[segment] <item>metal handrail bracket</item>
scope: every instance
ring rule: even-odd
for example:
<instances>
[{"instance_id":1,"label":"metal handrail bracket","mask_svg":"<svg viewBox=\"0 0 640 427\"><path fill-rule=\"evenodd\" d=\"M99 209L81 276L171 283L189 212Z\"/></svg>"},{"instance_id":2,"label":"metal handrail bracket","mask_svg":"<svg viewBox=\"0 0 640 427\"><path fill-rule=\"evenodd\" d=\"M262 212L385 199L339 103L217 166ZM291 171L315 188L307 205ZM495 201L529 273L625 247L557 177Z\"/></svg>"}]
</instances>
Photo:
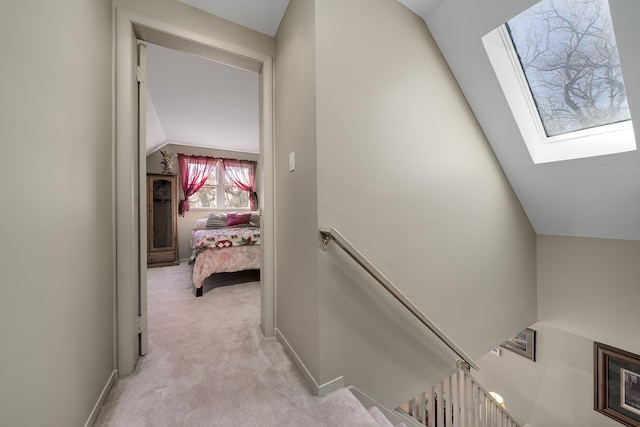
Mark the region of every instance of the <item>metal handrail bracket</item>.
<instances>
[{"instance_id":1,"label":"metal handrail bracket","mask_svg":"<svg viewBox=\"0 0 640 427\"><path fill-rule=\"evenodd\" d=\"M330 241L334 242L341 248L358 264L362 267L378 282L402 304L414 316L434 334L451 350L464 362L478 371L479 369L478 365L441 330L405 295L394 285L370 262L340 233L334 227L321 227L320 232L323 248L326 249Z\"/></svg>"}]
</instances>

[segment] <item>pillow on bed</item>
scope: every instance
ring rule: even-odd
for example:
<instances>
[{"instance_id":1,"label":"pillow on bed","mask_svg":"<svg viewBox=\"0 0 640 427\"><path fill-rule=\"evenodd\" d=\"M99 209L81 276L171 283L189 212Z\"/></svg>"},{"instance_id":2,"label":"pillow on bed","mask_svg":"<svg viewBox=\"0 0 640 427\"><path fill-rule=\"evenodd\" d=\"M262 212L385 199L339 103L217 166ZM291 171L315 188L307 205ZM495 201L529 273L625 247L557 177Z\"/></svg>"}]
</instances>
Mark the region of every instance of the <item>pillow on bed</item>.
<instances>
[{"instance_id":1,"label":"pillow on bed","mask_svg":"<svg viewBox=\"0 0 640 427\"><path fill-rule=\"evenodd\" d=\"M206 229L216 229L223 228L227 226L227 215L228 214L224 213L213 212L208 215L206 225Z\"/></svg>"},{"instance_id":2,"label":"pillow on bed","mask_svg":"<svg viewBox=\"0 0 640 427\"><path fill-rule=\"evenodd\" d=\"M229 213L227 217L227 221L226 225L229 226L244 225L249 224L249 222L251 218L251 214L249 213Z\"/></svg>"},{"instance_id":3,"label":"pillow on bed","mask_svg":"<svg viewBox=\"0 0 640 427\"><path fill-rule=\"evenodd\" d=\"M202 219L197 219L192 229L194 231L200 230L204 230L206 228L207 222L207 218L200 218Z\"/></svg>"}]
</instances>

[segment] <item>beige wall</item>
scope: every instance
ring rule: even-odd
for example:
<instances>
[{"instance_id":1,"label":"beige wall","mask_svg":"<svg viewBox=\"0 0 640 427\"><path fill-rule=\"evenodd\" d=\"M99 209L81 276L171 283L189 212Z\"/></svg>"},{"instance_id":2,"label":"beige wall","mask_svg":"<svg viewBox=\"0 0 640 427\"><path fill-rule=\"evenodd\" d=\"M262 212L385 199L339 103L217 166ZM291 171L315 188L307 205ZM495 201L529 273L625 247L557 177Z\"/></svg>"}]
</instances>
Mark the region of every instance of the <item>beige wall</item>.
<instances>
[{"instance_id":1,"label":"beige wall","mask_svg":"<svg viewBox=\"0 0 640 427\"><path fill-rule=\"evenodd\" d=\"M640 354L640 337L637 333L637 328L640 323L640 311L637 306L640 299L640 241L630 241L552 236L538 236L538 320L552 325L559 329Z\"/></svg>"},{"instance_id":2,"label":"beige wall","mask_svg":"<svg viewBox=\"0 0 640 427\"><path fill-rule=\"evenodd\" d=\"M593 342L597 341L639 354L640 350L637 328L640 323L640 311L636 308L640 297L640 242L554 236L538 236L538 322L531 327L537 331L537 359L535 363L507 351L500 358L490 355L483 356L479 361L481 370L475 374L484 386L503 395L512 414L522 423L528 422L535 427L572 427L576 426L593 427L615 426L619 424L593 411Z\"/></svg>"},{"instance_id":3,"label":"beige wall","mask_svg":"<svg viewBox=\"0 0 640 427\"><path fill-rule=\"evenodd\" d=\"M0 260L0 426L80 426L84 424L114 369L113 262L112 227L112 8L109 0L60 0L45 2L0 2L0 50L3 60L0 105L2 120L0 135L3 156L0 222L3 250Z\"/></svg>"},{"instance_id":4,"label":"beige wall","mask_svg":"<svg viewBox=\"0 0 640 427\"><path fill-rule=\"evenodd\" d=\"M318 215L319 224L336 227L469 355L478 357L516 330L536 321L535 234L455 81L423 21L399 3L391 0L316 1ZM375 286L360 279L359 267L333 250L320 254L322 382L341 375L390 407L455 368L456 355L443 359L442 350L435 351L427 332L403 321L403 309L380 295Z\"/></svg>"},{"instance_id":5,"label":"beige wall","mask_svg":"<svg viewBox=\"0 0 640 427\"><path fill-rule=\"evenodd\" d=\"M594 411L593 406L593 340L567 332L544 323L537 323L531 326L537 333L536 363L502 348L502 357L487 354L479 359L480 371L472 373L487 390L499 392L504 397L508 412L522 425L528 422L531 427L614 427L620 424Z\"/></svg>"},{"instance_id":6,"label":"beige wall","mask_svg":"<svg viewBox=\"0 0 640 427\"><path fill-rule=\"evenodd\" d=\"M291 344L315 379L319 379L319 330L317 268L316 252L318 247L317 230L316 151L315 98L315 14L313 1L293 0L289 5L276 37L275 78L275 148L276 224L276 240L277 328ZM288 166L290 152L295 152L296 171L290 174Z\"/></svg>"},{"instance_id":7,"label":"beige wall","mask_svg":"<svg viewBox=\"0 0 640 427\"><path fill-rule=\"evenodd\" d=\"M455 369L455 357L432 343L419 326L405 319L403 311L369 283L362 272L332 246L327 253L320 248L318 226L335 226L471 355L479 356L511 334L536 321L535 235L423 21L393 0L313 1L293 0L276 38L276 153L278 276L278 325L319 385L341 376L390 406L422 387L430 372L441 376ZM297 171L288 173L288 154L295 150ZM469 321L479 305L482 315Z\"/></svg>"},{"instance_id":8,"label":"beige wall","mask_svg":"<svg viewBox=\"0 0 640 427\"><path fill-rule=\"evenodd\" d=\"M173 144L167 144L161 150L170 152L176 155L173 160L174 169L173 173L178 175L179 198L182 199L184 196L179 175L179 168L177 158L178 153L189 155L198 155L221 158L229 158L233 159L258 161L258 154L212 149ZM177 226L178 230L179 259L182 261L187 260L190 256L190 243L192 227L197 219L205 217L216 209L199 209L193 208L183 216L178 216ZM163 168L161 162L162 156L159 150L147 156L147 173L162 173ZM256 185L260 186L259 181Z\"/></svg>"}]
</instances>

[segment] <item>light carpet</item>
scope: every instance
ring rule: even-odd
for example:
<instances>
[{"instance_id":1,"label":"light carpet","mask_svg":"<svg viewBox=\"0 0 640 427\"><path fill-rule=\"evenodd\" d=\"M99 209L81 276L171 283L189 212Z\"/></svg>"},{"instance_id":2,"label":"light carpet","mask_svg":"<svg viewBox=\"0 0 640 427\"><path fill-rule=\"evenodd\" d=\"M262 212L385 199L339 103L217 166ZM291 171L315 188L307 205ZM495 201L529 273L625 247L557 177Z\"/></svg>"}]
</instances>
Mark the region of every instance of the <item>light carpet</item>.
<instances>
[{"instance_id":1,"label":"light carpet","mask_svg":"<svg viewBox=\"0 0 640 427\"><path fill-rule=\"evenodd\" d=\"M194 297L190 266L184 265L148 269L149 354L141 358L134 374L115 382L94 426L298 426L331 426L378 427L377 423L348 390L343 389L322 398L313 395L277 340L264 337L259 326L260 282L244 283L210 289L200 298Z\"/></svg>"}]
</instances>

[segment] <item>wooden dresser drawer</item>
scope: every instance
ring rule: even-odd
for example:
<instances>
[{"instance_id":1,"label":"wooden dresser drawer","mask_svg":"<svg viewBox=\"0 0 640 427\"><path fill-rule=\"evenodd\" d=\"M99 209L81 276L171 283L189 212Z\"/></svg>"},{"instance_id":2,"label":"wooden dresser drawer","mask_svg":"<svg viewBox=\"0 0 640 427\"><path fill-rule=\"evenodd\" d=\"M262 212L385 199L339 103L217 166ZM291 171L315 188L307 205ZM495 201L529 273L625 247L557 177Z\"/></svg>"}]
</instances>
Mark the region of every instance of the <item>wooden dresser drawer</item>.
<instances>
[{"instance_id":1,"label":"wooden dresser drawer","mask_svg":"<svg viewBox=\"0 0 640 427\"><path fill-rule=\"evenodd\" d=\"M176 260L176 255L175 251L166 251L164 252L151 252L147 254L147 263L151 264L152 263L157 263L172 262Z\"/></svg>"}]
</instances>

